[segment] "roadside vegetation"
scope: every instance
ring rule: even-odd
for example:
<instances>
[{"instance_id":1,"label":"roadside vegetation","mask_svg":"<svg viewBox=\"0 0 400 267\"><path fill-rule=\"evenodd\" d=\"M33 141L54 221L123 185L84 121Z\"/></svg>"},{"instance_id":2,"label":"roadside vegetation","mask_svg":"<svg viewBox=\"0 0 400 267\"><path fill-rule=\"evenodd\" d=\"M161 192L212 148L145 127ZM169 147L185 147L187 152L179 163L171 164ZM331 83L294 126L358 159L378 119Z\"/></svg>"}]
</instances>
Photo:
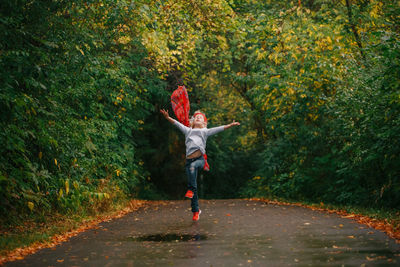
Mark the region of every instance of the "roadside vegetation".
<instances>
[{"instance_id":1,"label":"roadside vegetation","mask_svg":"<svg viewBox=\"0 0 400 267\"><path fill-rule=\"evenodd\" d=\"M184 145L182 136L160 116L159 108L170 108L169 98L172 91L183 83L188 89L192 112L199 108L207 114L210 127L228 123L235 119L242 125L233 131L222 133L209 140L207 150L211 170L199 178L201 198L261 198L328 205L354 207L364 214L390 221L398 232L400 199L400 7L398 1L305 0L281 1L230 0L202 1L190 0L44 1L6 0L0 7L0 150L0 226L2 251L38 240L45 239L57 231L50 230L43 235L27 235L10 246L10 228L16 233L25 223L37 225L57 225L56 218L70 222L63 230L75 225L74 219L66 220L71 215L83 218L106 212L125 205L129 199L181 199L187 185L183 169Z\"/></svg>"}]
</instances>

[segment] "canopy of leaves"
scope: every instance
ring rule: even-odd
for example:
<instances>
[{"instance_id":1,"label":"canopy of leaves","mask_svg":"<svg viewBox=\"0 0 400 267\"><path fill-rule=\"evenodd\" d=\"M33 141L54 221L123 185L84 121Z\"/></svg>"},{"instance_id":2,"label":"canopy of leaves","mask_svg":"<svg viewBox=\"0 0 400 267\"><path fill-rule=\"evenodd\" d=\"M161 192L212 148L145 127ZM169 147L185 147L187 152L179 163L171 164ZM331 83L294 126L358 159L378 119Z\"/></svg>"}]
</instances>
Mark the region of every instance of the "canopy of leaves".
<instances>
[{"instance_id":1,"label":"canopy of leaves","mask_svg":"<svg viewBox=\"0 0 400 267\"><path fill-rule=\"evenodd\" d=\"M186 186L183 136L159 115L158 109L170 107L169 96L179 83L188 88L192 111L200 109L206 113L211 127L237 120L242 124L209 139L207 149L212 172L199 175L200 196L217 198L258 196L384 207L398 207L400 203L400 38L399 34L400 7L396 1L344 1L312 0L300 1L212 0L65 1L4 1L0 9L0 122L1 126L0 183L1 215L9 219L16 215L39 214L54 210L64 212L92 208L104 208L121 198L129 196L147 198L181 198Z\"/></svg>"}]
</instances>

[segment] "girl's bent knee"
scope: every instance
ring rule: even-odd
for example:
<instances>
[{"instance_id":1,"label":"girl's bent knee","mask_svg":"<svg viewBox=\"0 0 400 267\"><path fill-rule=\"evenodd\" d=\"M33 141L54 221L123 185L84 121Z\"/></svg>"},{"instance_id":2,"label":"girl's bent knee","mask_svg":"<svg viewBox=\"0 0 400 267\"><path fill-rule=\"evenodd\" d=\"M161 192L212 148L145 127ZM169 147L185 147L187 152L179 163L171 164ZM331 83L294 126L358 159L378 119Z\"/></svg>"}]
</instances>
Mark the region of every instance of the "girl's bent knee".
<instances>
[{"instance_id":1,"label":"girl's bent knee","mask_svg":"<svg viewBox=\"0 0 400 267\"><path fill-rule=\"evenodd\" d=\"M191 173L194 173L196 169L195 164L190 164L190 165L189 169Z\"/></svg>"}]
</instances>

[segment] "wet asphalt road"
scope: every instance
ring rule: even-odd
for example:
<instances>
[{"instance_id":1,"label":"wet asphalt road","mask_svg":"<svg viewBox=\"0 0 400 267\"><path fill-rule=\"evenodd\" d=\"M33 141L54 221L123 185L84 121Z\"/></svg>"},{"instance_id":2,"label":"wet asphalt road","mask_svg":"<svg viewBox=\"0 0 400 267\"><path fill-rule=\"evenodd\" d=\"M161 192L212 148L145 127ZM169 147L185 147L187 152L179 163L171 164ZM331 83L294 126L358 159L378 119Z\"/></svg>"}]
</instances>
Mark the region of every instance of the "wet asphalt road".
<instances>
[{"instance_id":1,"label":"wet asphalt road","mask_svg":"<svg viewBox=\"0 0 400 267\"><path fill-rule=\"evenodd\" d=\"M202 212L199 222L191 222L190 201L185 201L168 201L151 203L145 207L124 217L100 224L98 229L89 230L52 249L44 249L19 261L9 262L4 266L216 266L400 266L400 245L383 233L340 216L294 206L281 206L246 200L200 200Z\"/></svg>"}]
</instances>

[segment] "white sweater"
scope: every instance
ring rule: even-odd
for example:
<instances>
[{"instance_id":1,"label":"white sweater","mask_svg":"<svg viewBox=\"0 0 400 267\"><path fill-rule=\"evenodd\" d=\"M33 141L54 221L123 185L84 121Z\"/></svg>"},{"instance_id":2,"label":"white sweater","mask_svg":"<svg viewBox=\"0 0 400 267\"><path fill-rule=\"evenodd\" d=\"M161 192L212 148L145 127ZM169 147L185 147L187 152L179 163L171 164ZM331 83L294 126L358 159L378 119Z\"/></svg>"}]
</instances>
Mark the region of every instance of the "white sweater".
<instances>
[{"instance_id":1,"label":"white sweater","mask_svg":"<svg viewBox=\"0 0 400 267\"><path fill-rule=\"evenodd\" d=\"M174 125L185 135L186 155L187 156L191 155L191 154L197 150L200 150L203 154L207 153L205 151L207 138L212 135L216 134L224 130L224 126L221 126L208 129L209 128L195 128L195 129L185 126L178 121L174 120Z\"/></svg>"}]
</instances>

